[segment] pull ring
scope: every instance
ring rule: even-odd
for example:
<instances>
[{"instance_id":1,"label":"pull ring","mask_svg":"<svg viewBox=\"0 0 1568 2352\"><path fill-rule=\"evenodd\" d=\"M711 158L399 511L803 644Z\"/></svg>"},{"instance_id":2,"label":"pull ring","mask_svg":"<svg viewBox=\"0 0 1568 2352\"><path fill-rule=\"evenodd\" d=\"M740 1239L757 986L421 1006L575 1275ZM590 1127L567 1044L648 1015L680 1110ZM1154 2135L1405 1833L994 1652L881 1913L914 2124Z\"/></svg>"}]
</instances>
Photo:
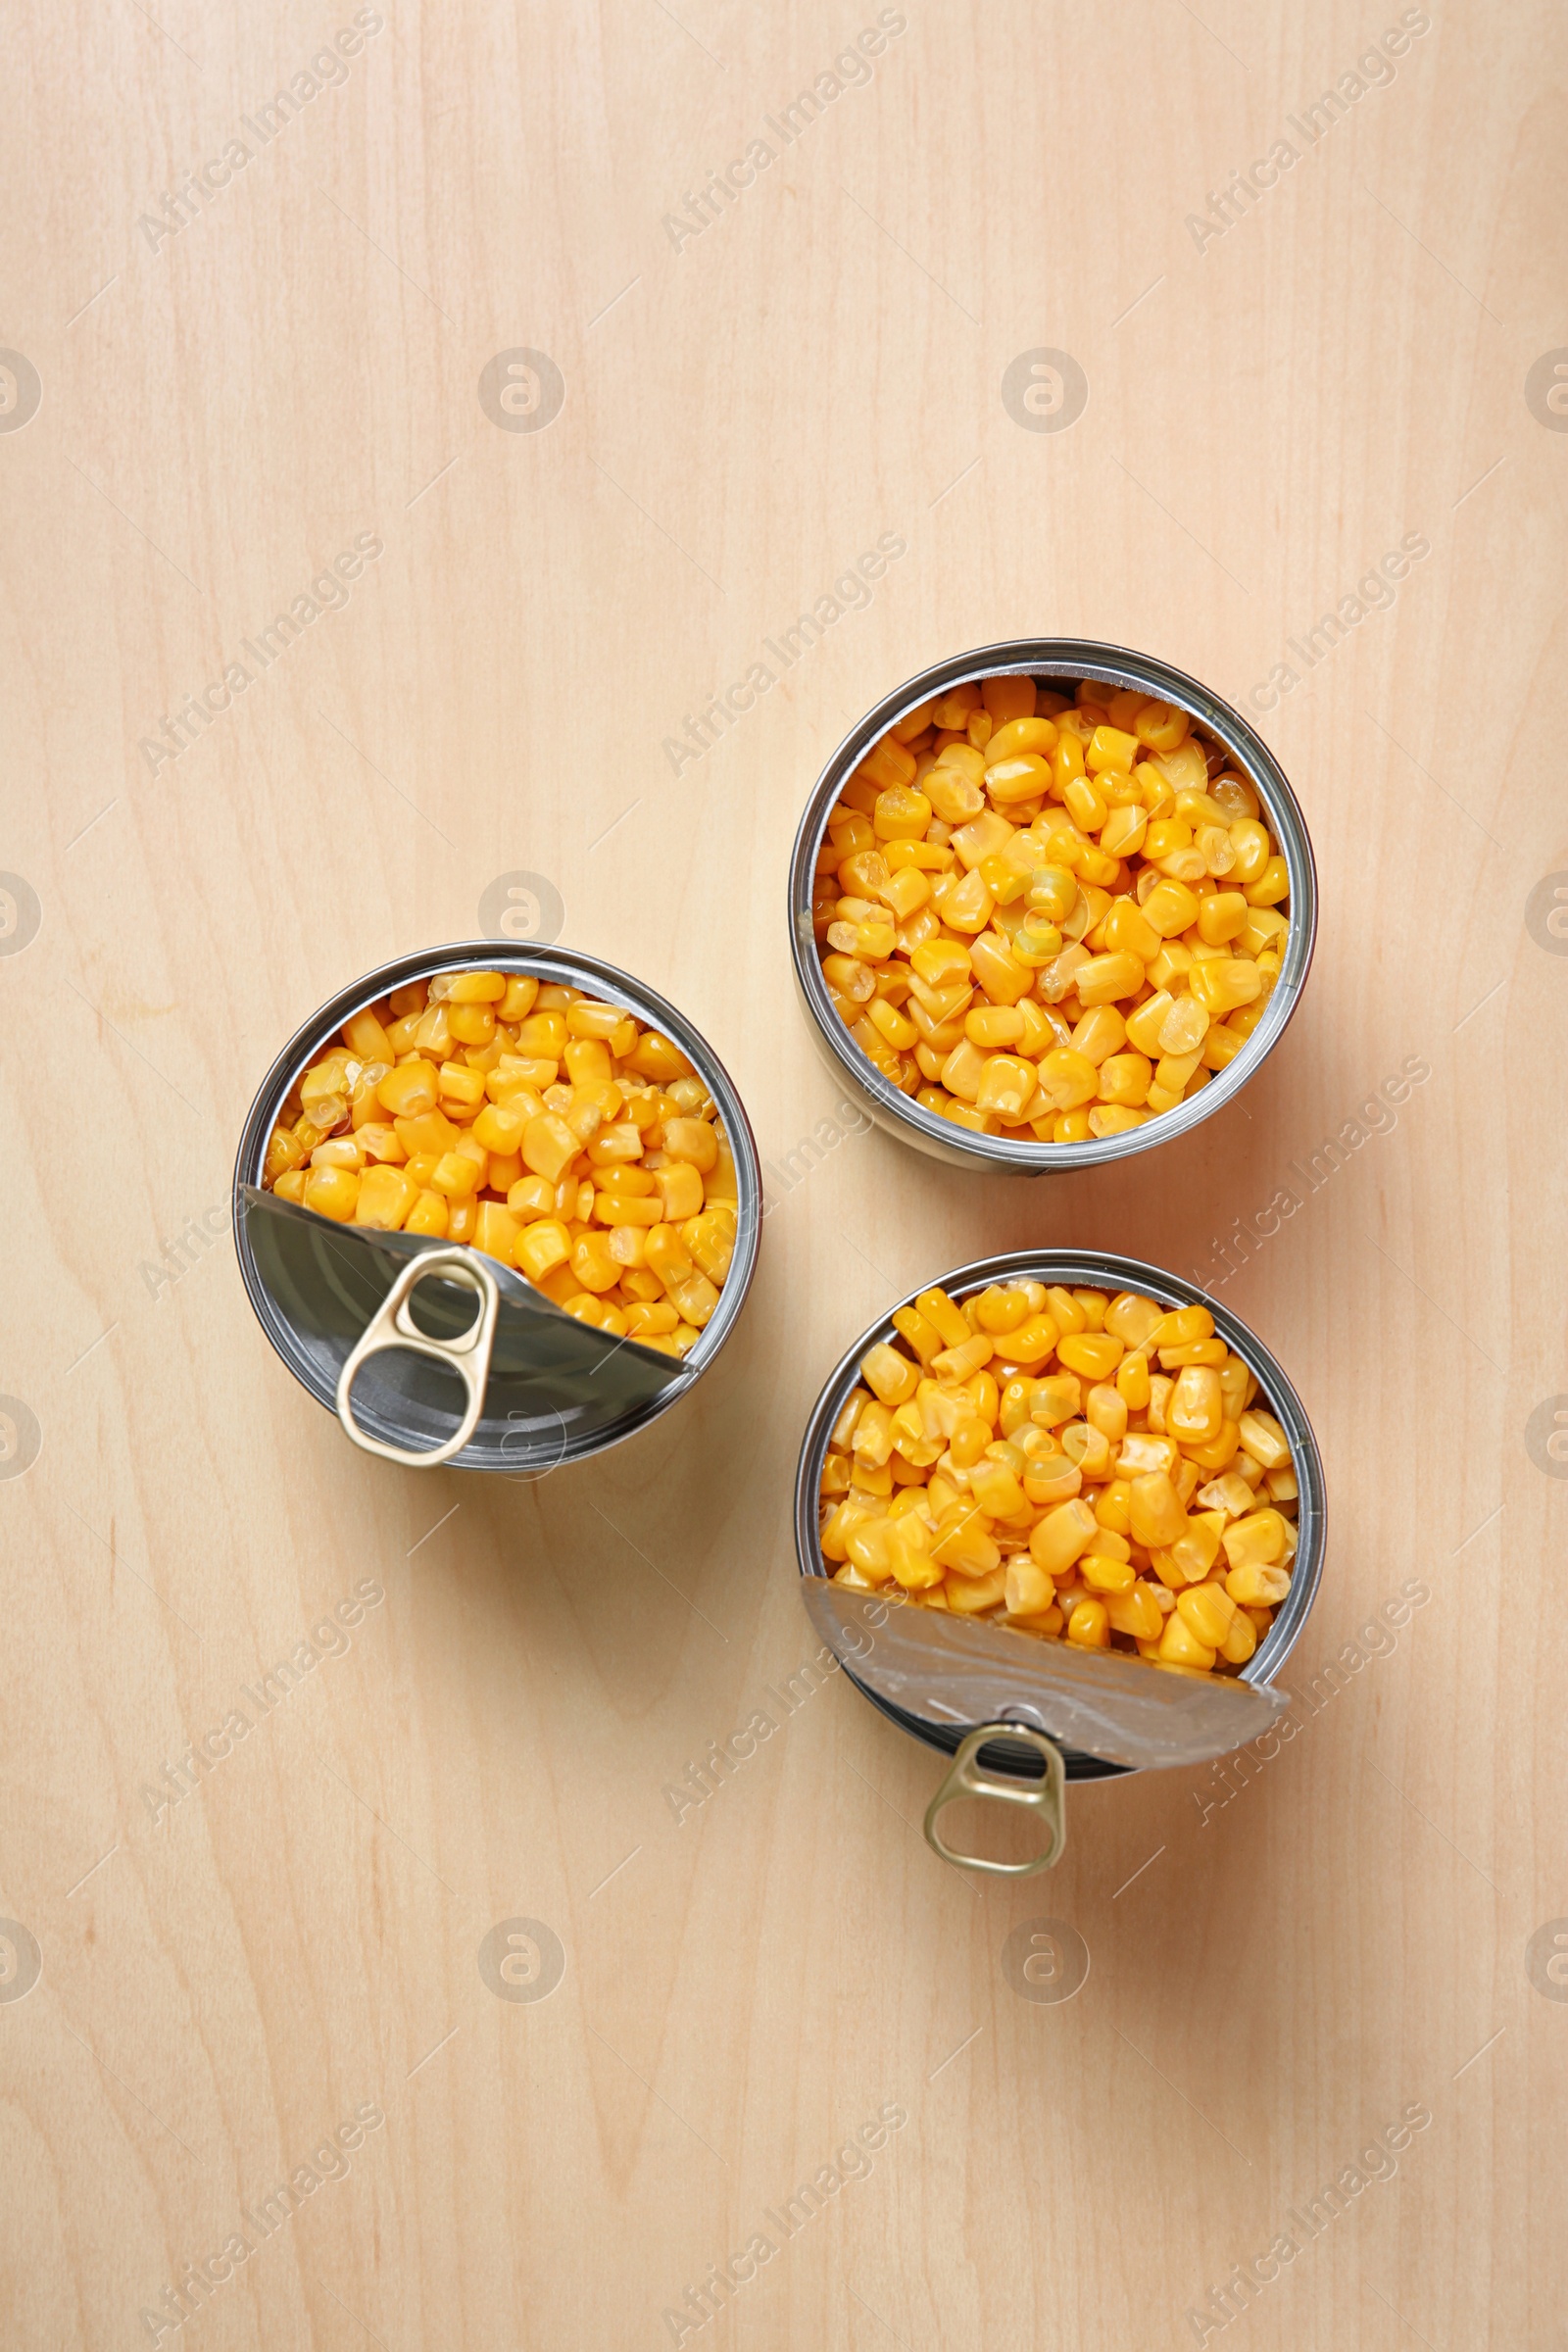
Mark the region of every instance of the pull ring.
<instances>
[{"instance_id":1,"label":"pull ring","mask_svg":"<svg viewBox=\"0 0 1568 2352\"><path fill-rule=\"evenodd\" d=\"M469 1442L481 1415L500 1300L499 1287L480 1253L462 1247L424 1251L405 1266L342 1367L336 1388L336 1406L343 1429L361 1449L407 1466L431 1468L451 1460ZM468 1399L458 1429L450 1439L433 1449L408 1447L370 1437L358 1426L351 1411L350 1395L359 1370L374 1354L402 1348L442 1362L461 1374ZM411 1295L421 1281L435 1275L478 1295L479 1312L470 1327L451 1339L435 1339L417 1329L410 1309Z\"/></svg>"},{"instance_id":2,"label":"pull ring","mask_svg":"<svg viewBox=\"0 0 1568 2352\"><path fill-rule=\"evenodd\" d=\"M1002 1723L979 1727L965 1738L927 1809L923 1833L932 1849L944 1860L957 1867L1010 1877L1028 1876L1054 1866L1061 1858L1066 1843L1064 1764L1060 1751L1045 1735L1025 1726ZM1043 1854L1021 1862L1001 1861L957 1852L947 1844L938 1826L938 1816L948 1804L966 1797L995 1800L1042 1813L1051 1833L1051 1841ZM994 1739L1017 1740L1033 1747L1045 1760L1045 1776L1038 1783L1000 1778L981 1770L977 1761L980 1748Z\"/></svg>"}]
</instances>

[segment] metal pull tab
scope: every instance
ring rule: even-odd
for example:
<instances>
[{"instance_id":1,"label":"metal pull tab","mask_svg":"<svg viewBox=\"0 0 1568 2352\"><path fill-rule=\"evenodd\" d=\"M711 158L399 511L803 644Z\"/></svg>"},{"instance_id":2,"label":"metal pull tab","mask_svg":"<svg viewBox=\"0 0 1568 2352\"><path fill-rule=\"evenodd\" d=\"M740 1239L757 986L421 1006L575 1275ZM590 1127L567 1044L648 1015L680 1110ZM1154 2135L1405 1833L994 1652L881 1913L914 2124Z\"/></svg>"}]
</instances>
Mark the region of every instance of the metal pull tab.
<instances>
[{"instance_id":1,"label":"metal pull tab","mask_svg":"<svg viewBox=\"0 0 1568 2352\"><path fill-rule=\"evenodd\" d=\"M1023 1725L1001 1723L981 1727L965 1738L927 1809L923 1835L939 1857L956 1867L1020 1878L1055 1866L1065 1850L1065 1780L1062 1754L1048 1737ZM940 1813L948 1804L966 1797L996 1800L1043 1813L1051 1833L1051 1841L1043 1854L1021 1862L1008 1862L956 1852L946 1843L937 1825ZM981 1746L995 1739L1018 1740L1038 1750L1046 1764L1045 1777L1038 1783L1000 1778L979 1769L977 1758Z\"/></svg>"},{"instance_id":2,"label":"metal pull tab","mask_svg":"<svg viewBox=\"0 0 1568 2352\"><path fill-rule=\"evenodd\" d=\"M430 1467L446 1463L466 1446L480 1419L500 1303L499 1288L482 1255L464 1247L425 1251L405 1266L344 1364L337 1383L336 1407L344 1431L363 1450L408 1466ZM350 1403L352 1387L360 1369L373 1354L403 1348L445 1363L461 1375L467 1395L466 1406L457 1432L437 1448L411 1448L368 1436L354 1421ZM410 1309L411 1295L422 1280L435 1275L477 1294L481 1306L471 1326L450 1339L435 1339L417 1329Z\"/></svg>"}]
</instances>

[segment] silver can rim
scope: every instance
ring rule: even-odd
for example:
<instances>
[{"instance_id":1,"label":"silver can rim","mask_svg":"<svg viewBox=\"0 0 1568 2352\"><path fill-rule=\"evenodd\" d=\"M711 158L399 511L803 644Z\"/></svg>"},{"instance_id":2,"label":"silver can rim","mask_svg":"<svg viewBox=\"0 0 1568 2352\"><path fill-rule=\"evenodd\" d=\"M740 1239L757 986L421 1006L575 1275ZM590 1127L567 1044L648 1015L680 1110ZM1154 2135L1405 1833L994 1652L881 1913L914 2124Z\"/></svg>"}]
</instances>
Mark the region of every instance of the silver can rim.
<instances>
[{"instance_id":1,"label":"silver can rim","mask_svg":"<svg viewBox=\"0 0 1568 2352\"><path fill-rule=\"evenodd\" d=\"M685 1396L718 1354L739 1320L754 1281L760 1239L762 1191L760 1161L751 1123L733 1080L707 1038L675 1006L638 978L597 957L572 950L469 940L417 951L377 967L345 987L305 1020L271 1063L247 1112L236 1155L231 1200L237 1260L253 1310L278 1355L315 1400L334 1411L333 1399L321 1394L290 1341L290 1326L260 1275L247 1230L243 1187L260 1185L268 1142L278 1111L297 1078L353 1015L400 987L449 969L474 968L540 977L543 982L591 988L669 1038L692 1062L718 1105L734 1158L738 1192L735 1256L713 1314L685 1360L693 1378L608 1427L567 1446L556 1467L586 1459L644 1429ZM492 1475L532 1475L491 1469L457 1456L449 1468L485 1469Z\"/></svg>"},{"instance_id":2,"label":"silver can rim","mask_svg":"<svg viewBox=\"0 0 1568 2352\"><path fill-rule=\"evenodd\" d=\"M1256 1073L1294 1016L1312 960L1318 924L1315 861L1300 807L1278 760L1243 714L1200 682L1157 658L1106 642L1064 638L1010 640L953 656L918 672L882 699L847 735L822 769L802 816L791 857L789 894L791 954L799 993L830 1061L855 1085L881 1126L948 1164L1036 1175L1106 1165L1178 1139L1230 1102ZM1159 696L1188 710L1229 752L1264 803L1290 877L1290 933L1285 959L1262 1019L1241 1053L1193 1097L1140 1128L1081 1143L1025 1145L973 1133L930 1111L891 1085L858 1047L831 1004L816 949L810 911L816 855L842 786L874 744L903 713L956 685L1006 673L1092 679Z\"/></svg>"},{"instance_id":3,"label":"silver can rim","mask_svg":"<svg viewBox=\"0 0 1568 2352\"><path fill-rule=\"evenodd\" d=\"M934 1285L961 1298L989 1284L1028 1279L1139 1292L1171 1308L1200 1303L1213 1314L1216 1332L1255 1374L1290 1443L1298 1489L1298 1542L1290 1593L1240 1679L1258 1686L1272 1686L1295 1646L1317 1594L1326 1545L1326 1490L1321 1455L1302 1402L1282 1366L1248 1324L1203 1288L1157 1265L1125 1255L1064 1249L1023 1249L976 1260L916 1284L859 1336L829 1374L808 1418L799 1457L794 1503L795 1545L800 1576L827 1578L818 1538L819 1486L829 1436L870 1347L896 1339L893 1315ZM864 1696L913 1737L950 1753L975 1726L952 1726L894 1707L845 1668ZM1125 1777L1134 1769L1069 1753L1079 1779Z\"/></svg>"}]
</instances>

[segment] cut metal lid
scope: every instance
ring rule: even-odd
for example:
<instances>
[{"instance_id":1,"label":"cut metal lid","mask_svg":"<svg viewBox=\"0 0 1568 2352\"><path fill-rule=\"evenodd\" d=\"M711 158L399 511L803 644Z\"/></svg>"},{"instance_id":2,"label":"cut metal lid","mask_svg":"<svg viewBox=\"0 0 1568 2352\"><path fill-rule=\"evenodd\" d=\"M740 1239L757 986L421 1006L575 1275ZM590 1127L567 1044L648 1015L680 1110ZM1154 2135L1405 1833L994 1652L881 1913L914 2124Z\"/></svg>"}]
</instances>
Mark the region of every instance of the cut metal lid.
<instances>
[{"instance_id":1,"label":"cut metal lid","mask_svg":"<svg viewBox=\"0 0 1568 2352\"><path fill-rule=\"evenodd\" d=\"M801 1579L802 1597L819 1635L861 1689L905 1712L961 1727L1011 1723L1032 1729L1086 1755L1129 1767L1159 1768L1196 1764L1221 1755L1267 1732L1292 1704L1289 1693L1233 1678L1166 1672L1142 1659L1040 1640L1007 1627L915 1606L889 1594L852 1592L816 1575Z\"/></svg>"},{"instance_id":2,"label":"cut metal lid","mask_svg":"<svg viewBox=\"0 0 1568 2352\"><path fill-rule=\"evenodd\" d=\"M481 1416L455 1465L534 1475L553 1469L587 1441L691 1384L696 1369L631 1339L616 1339L566 1313L509 1267L481 1256L500 1296ZM325 1405L334 1405L344 1365L409 1263L447 1245L399 1232L337 1224L248 1183L237 1188L256 1267L273 1309L268 1329L299 1378ZM461 1386L454 1371L403 1348L368 1357L354 1382L353 1418L370 1436L401 1450L433 1449L449 1442L464 1418ZM433 1274L418 1287L416 1322L432 1339L451 1341L474 1321L473 1292Z\"/></svg>"}]
</instances>

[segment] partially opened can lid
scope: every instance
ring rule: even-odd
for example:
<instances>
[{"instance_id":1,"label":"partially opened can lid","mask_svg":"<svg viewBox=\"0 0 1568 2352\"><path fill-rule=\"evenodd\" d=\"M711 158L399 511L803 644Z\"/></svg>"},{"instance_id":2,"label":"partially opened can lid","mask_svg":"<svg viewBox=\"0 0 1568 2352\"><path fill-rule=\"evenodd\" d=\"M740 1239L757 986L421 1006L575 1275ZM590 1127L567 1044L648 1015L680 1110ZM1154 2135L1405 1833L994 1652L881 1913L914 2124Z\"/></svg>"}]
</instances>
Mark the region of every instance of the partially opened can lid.
<instances>
[{"instance_id":1,"label":"partially opened can lid","mask_svg":"<svg viewBox=\"0 0 1568 2352\"><path fill-rule=\"evenodd\" d=\"M801 1579L802 1597L818 1633L856 1682L872 1695L907 1712L948 1721L960 1728L1008 1722L1028 1727L1086 1755L1124 1766L1157 1768L1195 1764L1217 1757L1267 1732L1292 1703L1288 1693L1229 1677L1184 1675L1130 1656L1088 1650L914 1605L880 1593L857 1592L816 1575Z\"/></svg>"},{"instance_id":2,"label":"partially opened can lid","mask_svg":"<svg viewBox=\"0 0 1568 2352\"><path fill-rule=\"evenodd\" d=\"M688 1385L697 1375L686 1363L628 1339L616 1339L566 1313L509 1267L484 1259L501 1297L481 1420L456 1465L537 1474L555 1467L586 1441ZM336 1224L249 1183L238 1188L251 1250L271 1313L263 1318L293 1371L325 1404L333 1404L343 1365L409 1261L444 1245L396 1231ZM354 1418L371 1436L394 1445L436 1446L450 1436L460 1419L453 1375L414 1353L370 1358L354 1386ZM451 1338L464 1331L475 1314L472 1294L433 1276L419 1287L418 1319L433 1338Z\"/></svg>"}]
</instances>

